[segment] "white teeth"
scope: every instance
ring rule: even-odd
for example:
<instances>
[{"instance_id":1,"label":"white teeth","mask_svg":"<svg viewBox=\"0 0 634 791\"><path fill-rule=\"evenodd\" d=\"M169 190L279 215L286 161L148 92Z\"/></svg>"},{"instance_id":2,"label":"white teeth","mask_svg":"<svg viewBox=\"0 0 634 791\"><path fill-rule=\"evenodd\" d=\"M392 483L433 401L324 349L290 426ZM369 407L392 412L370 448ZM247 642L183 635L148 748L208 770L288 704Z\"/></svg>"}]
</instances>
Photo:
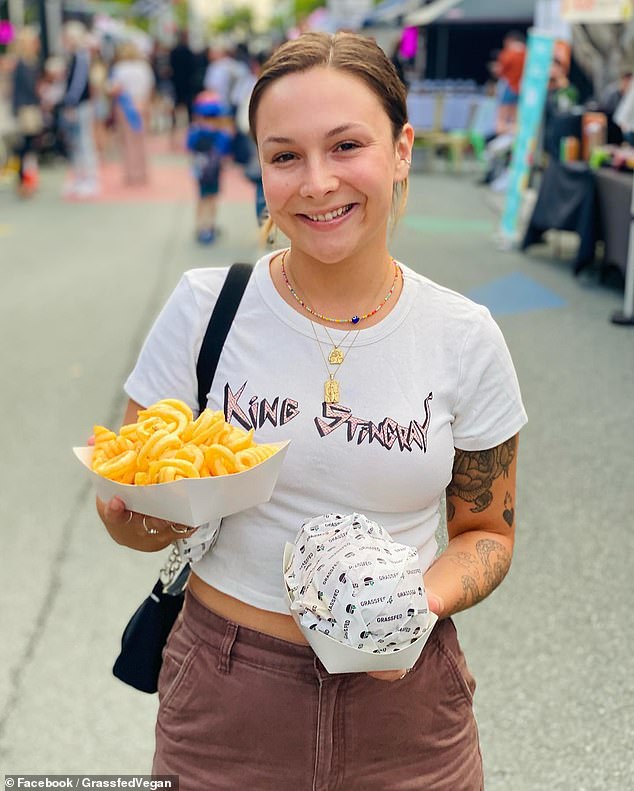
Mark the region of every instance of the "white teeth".
<instances>
[{"instance_id":1,"label":"white teeth","mask_svg":"<svg viewBox=\"0 0 634 791\"><path fill-rule=\"evenodd\" d=\"M327 212L326 214L312 215L307 215L312 221L319 222L325 222L330 221L335 218L341 216L349 210L350 206L349 205L340 208L332 212Z\"/></svg>"}]
</instances>

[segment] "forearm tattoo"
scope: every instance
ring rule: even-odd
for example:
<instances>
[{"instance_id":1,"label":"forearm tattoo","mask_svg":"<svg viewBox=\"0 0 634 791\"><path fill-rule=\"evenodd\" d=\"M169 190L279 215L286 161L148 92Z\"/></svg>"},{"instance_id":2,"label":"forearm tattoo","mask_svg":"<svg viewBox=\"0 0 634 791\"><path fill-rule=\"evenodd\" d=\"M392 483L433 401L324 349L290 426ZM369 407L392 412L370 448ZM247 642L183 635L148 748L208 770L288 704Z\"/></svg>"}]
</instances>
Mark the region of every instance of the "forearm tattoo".
<instances>
[{"instance_id":1,"label":"forearm tattoo","mask_svg":"<svg viewBox=\"0 0 634 791\"><path fill-rule=\"evenodd\" d=\"M509 469L516 455L517 437L515 436L491 449L472 452L456 449L455 454L451 482L447 488L447 495L459 498L472 504L471 512L478 513L485 511L493 502L492 483L501 476L508 477ZM511 528L514 520L513 498L510 492L506 492L502 517ZM447 518L450 522L455 515L455 507L448 498L447 503Z\"/></svg>"},{"instance_id":2,"label":"forearm tattoo","mask_svg":"<svg viewBox=\"0 0 634 791\"><path fill-rule=\"evenodd\" d=\"M500 543L491 539L483 539L476 542L476 556L466 552L460 552L455 555L449 555L451 562L460 567L464 572L461 577L462 593L456 605L456 611L462 610L472 606L482 600L500 584L508 571L511 561L510 552Z\"/></svg>"}]
</instances>

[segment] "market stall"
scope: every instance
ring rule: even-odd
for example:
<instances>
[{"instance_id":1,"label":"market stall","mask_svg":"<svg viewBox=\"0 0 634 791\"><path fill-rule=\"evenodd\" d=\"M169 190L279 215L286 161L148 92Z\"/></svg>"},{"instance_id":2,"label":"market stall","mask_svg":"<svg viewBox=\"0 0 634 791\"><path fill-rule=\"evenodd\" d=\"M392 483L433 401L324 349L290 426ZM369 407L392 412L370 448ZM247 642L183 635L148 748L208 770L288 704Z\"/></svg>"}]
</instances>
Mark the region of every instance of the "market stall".
<instances>
[{"instance_id":1,"label":"market stall","mask_svg":"<svg viewBox=\"0 0 634 791\"><path fill-rule=\"evenodd\" d=\"M564 162L552 159L544 172L535 206L522 240L520 249L524 250L542 241L544 234L550 230L575 232L579 238L579 245L572 261L573 273L578 274L597 260L597 242L603 242L603 251L599 260L602 278L612 269L617 270L625 281L628 269L629 209L632 198L632 169L634 165L634 148L618 148L606 147L595 150L593 167L587 162ZM603 157L603 166L597 165Z\"/></svg>"}]
</instances>

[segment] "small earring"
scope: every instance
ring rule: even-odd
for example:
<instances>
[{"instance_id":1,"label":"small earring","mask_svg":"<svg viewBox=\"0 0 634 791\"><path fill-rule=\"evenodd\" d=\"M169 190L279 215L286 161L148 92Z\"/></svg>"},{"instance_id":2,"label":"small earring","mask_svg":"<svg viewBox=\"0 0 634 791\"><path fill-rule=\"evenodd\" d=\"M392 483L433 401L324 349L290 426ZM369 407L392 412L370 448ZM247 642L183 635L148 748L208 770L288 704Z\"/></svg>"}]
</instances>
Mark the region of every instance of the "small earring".
<instances>
[{"instance_id":1,"label":"small earring","mask_svg":"<svg viewBox=\"0 0 634 791\"><path fill-rule=\"evenodd\" d=\"M409 167L411 164L411 159L406 158L402 158L402 161L405 161Z\"/></svg>"}]
</instances>

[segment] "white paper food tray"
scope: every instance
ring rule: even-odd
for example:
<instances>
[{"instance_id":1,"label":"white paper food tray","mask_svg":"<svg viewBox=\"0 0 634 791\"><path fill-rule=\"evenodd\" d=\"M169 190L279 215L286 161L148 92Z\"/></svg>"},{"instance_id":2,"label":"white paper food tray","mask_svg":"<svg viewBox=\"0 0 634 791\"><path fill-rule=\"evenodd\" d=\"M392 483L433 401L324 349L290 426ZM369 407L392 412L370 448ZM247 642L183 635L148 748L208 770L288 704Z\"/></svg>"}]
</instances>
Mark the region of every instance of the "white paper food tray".
<instances>
[{"instance_id":1,"label":"white paper food tray","mask_svg":"<svg viewBox=\"0 0 634 791\"><path fill-rule=\"evenodd\" d=\"M122 499L127 509L172 522L194 527L266 502L270 499L286 454L289 441L270 444L280 448L271 457L251 468L241 472L220 476L195 479L183 479L166 483L140 486L119 483L99 475L91 469L93 447L73 447L75 455L87 471L95 486L97 496L106 502L116 495Z\"/></svg>"},{"instance_id":2,"label":"white paper food tray","mask_svg":"<svg viewBox=\"0 0 634 791\"><path fill-rule=\"evenodd\" d=\"M430 612L430 620L427 628L416 640L407 647L392 653L377 654L358 649L353 646L343 644L321 632L304 627L301 623L299 614L291 610L291 614L315 653L329 673L344 673L409 669L416 663L428 639L437 620L437 616ZM289 567L294 546L287 542L284 553L283 572ZM291 594L284 581L289 608L292 602Z\"/></svg>"}]
</instances>

